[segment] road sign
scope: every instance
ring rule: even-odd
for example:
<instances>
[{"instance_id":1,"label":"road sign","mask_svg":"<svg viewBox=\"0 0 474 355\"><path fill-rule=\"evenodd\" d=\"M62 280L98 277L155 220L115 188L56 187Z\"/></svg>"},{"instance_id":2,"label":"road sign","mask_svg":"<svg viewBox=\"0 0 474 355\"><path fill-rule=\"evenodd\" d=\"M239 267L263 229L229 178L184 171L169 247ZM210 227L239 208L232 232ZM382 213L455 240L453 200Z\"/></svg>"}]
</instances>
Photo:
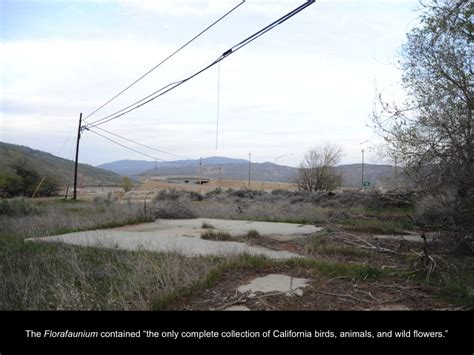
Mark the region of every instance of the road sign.
<instances>
[{"instance_id":1,"label":"road sign","mask_svg":"<svg viewBox=\"0 0 474 355\"><path fill-rule=\"evenodd\" d=\"M364 181L363 183L363 187L370 187L371 185L370 181Z\"/></svg>"}]
</instances>

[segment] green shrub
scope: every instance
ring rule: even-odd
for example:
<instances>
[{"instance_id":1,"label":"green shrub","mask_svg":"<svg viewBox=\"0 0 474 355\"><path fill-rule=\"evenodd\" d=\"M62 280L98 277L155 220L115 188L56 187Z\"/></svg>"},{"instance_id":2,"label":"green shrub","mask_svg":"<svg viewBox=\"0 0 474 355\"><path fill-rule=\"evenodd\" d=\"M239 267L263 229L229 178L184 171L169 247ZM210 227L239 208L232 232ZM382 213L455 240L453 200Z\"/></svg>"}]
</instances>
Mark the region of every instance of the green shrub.
<instances>
[{"instance_id":1,"label":"green shrub","mask_svg":"<svg viewBox=\"0 0 474 355\"><path fill-rule=\"evenodd\" d=\"M42 177L33 169L27 166L26 161L15 163L12 167L15 172L14 174L5 174L0 176L0 197L7 197L26 196L31 197L38 187L36 196L53 196L57 195L59 188L59 180L53 177Z\"/></svg>"}]
</instances>

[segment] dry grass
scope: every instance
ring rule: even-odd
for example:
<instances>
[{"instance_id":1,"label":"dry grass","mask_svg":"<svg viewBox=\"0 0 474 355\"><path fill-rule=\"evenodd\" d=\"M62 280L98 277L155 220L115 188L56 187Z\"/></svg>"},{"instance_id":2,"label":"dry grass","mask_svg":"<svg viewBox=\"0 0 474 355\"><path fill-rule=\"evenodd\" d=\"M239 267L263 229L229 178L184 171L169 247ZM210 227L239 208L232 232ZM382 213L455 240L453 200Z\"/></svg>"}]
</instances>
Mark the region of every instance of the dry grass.
<instances>
[{"instance_id":1,"label":"dry grass","mask_svg":"<svg viewBox=\"0 0 474 355\"><path fill-rule=\"evenodd\" d=\"M201 228L204 229L215 229L215 228L212 224L205 222L203 222Z\"/></svg>"},{"instance_id":2,"label":"dry grass","mask_svg":"<svg viewBox=\"0 0 474 355\"><path fill-rule=\"evenodd\" d=\"M189 258L173 254L161 254L143 251L133 252L92 248L85 248L62 245L48 245L28 243L12 245L0 254L0 309L7 310L147 310L152 308L154 300L172 292L179 288L188 286L204 276L217 264L210 259L200 258Z\"/></svg>"},{"instance_id":3,"label":"dry grass","mask_svg":"<svg viewBox=\"0 0 474 355\"><path fill-rule=\"evenodd\" d=\"M9 213L1 213L0 218L0 310L36 310L65 309L84 310L89 309L118 310L125 309L144 310L151 309L155 301L180 288L186 287L204 276L219 263L213 258L190 258L173 254L161 254L143 251L136 252L73 246L58 244L25 243L24 239L30 237L40 237L73 231L116 226L153 220L152 216L143 214L142 205L123 204L106 200L94 203L87 202L37 201L26 200L8 209Z\"/></svg>"},{"instance_id":4,"label":"dry grass","mask_svg":"<svg viewBox=\"0 0 474 355\"><path fill-rule=\"evenodd\" d=\"M236 219L263 221L288 222L291 223L308 223L319 220L326 219L329 211L309 203L292 204L286 200L270 201L257 201L249 203L241 203L226 199L228 200L208 200L191 203L189 206L194 215L205 218Z\"/></svg>"},{"instance_id":5,"label":"dry grass","mask_svg":"<svg viewBox=\"0 0 474 355\"><path fill-rule=\"evenodd\" d=\"M232 240L232 236L227 232L222 230L216 231L212 229L208 229L200 235L202 239L218 241L228 241Z\"/></svg>"},{"instance_id":6,"label":"dry grass","mask_svg":"<svg viewBox=\"0 0 474 355\"><path fill-rule=\"evenodd\" d=\"M170 183L163 181L148 180L139 187L137 191L153 191L177 188L188 191L207 193L217 188L222 188L226 189L230 188L235 189L244 189L248 188L248 180L239 180L223 179L220 181L211 179L208 183L201 186L201 187L197 184L182 184ZM296 188L295 184L288 183L268 182L256 181L252 180L250 188L257 190L271 191L277 189L294 191Z\"/></svg>"},{"instance_id":7,"label":"dry grass","mask_svg":"<svg viewBox=\"0 0 474 355\"><path fill-rule=\"evenodd\" d=\"M134 204L127 205L119 203L105 202L94 203L86 202L64 202L63 200L43 201L35 201L27 200L31 207L36 212L13 216L0 215L0 237L4 235L21 239L33 237L41 237L75 231L99 228L105 228L128 224L147 222L155 219L151 214L145 215L143 211L143 206Z\"/></svg>"}]
</instances>

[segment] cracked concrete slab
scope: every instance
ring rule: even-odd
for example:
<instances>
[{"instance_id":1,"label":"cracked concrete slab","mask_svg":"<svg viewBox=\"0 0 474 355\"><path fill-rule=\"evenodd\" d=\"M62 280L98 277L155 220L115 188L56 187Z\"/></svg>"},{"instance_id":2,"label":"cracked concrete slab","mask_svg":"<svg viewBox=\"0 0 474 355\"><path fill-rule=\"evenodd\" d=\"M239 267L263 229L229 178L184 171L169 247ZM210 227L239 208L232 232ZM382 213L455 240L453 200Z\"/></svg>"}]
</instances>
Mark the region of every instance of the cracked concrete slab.
<instances>
[{"instance_id":1,"label":"cracked concrete slab","mask_svg":"<svg viewBox=\"0 0 474 355\"><path fill-rule=\"evenodd\" d=\"M204 240L200 238L201 234L207 230L202 228L203 223L211 224L218 230L224 230L235 236L246 234L249 230L257 230L263 236L298 237L312 233L321 229L310 225L302 225L283 223L261 222L234 220L224 220L199 218L186 220L158 220L154 222L103 230L77 232L54 236L27 239L28 241L49 242L61 242L81 246L88 246L110 248L116 248L128 250L145 250L165 252L173 252L191 256L207 255L228 256L241 254L262 255L272 259L288 259L302 256L286 251L275 251L264 247L250 246L241 242Z\"/></svg>"},{"instance_id":2,"label":"cracked concrete slab","mask_svg":"<svg viewBox=\"0 0 474 355\"><path fill-rule=\"evenodd\" d=\"M203 223L211 225L217 230L224 230L233 236L245 235L252 230L258 231L260 235L271 237L278 240L285 241L291 240L306 235L317 232L323 229L312 225L304 225L288 223L266 222L238 220L230 220L203 218L198 218L194 219L168 220L158 220L154 222L130 226L119 227L113 230L144 232L156 232L165 231L169 234L170 232L177 235L183 235L199 237L204 230L202 228Z\"/></svg>"},{"instance_id":3,"label":"cracked concrete slab","mask_svg":"<svg viewBox=\"0 0 474 355\"><path fill-rule=\"evenodd\" d=\"M184 236L174 232L167 234L157 234L153 232L134 232L111 230L92 231L78 232L55 236L25 239L26 241L45 242L59 242L81 246L112 248L128 250L144 250L176 253L189 256L232 256L241 254L258 255L264 256L276 260L302 257L300 255L286 251L276 251L261 247L250 246L244 243L238 242L216 241L206 240L190 236Z\"/></svg>"},{"instance_id":4,"label":"cracked concrete slab","mask_svg":"<svg viewBox=\"0 0 474 355\"><path fill-rule=\"evenodd\" d=\"M249 298L256 297L257 292L268 293L280 292L287 296L291 296L295 295L302 296L304 287L307 287L310 281L309 279L295 278L290 276L277 274L270 274L263 277L256 278L247 284L240 286L237 290L238 292L243 293L250 292Z\"/></svg>"}]
</instances>

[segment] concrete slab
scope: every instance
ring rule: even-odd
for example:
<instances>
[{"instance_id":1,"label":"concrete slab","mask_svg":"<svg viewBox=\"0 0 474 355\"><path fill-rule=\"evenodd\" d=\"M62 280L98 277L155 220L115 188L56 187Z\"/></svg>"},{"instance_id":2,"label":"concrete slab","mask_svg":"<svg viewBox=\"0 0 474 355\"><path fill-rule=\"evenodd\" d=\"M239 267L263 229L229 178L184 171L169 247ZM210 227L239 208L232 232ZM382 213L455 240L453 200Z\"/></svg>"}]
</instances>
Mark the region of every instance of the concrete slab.
<instances>
[{"instance_id":1,"label":"concrete slab","mask_svg":"<svg viewBox=\"0 0 474 355\"><path fill-rule=\"evenodd\" d=\"M100 230L98 231L92 231L78 232L55 236L25 239L26 241L45 242L60 242L74 245L96 247L124 249L125 250L143 250L178 253L183 255L192 256L232 256L241 254L260 255L277 260L302 257L300 255L285 251L274 251L266 248L250 246L244 243L205 240L195 237L183 236L175 231L171 230L166 234L159 234L152 232L132 232L112 230Z\"/></svg>"},{"instance_id":2,"label":"concrete slab","mask_svg":"<svg viewBox=\"0 0 474 355\"><path fill-rule=\"evenodd\" d=\"M249 297L255 297L257 292L267 293L280 292L288 296L292 296L295 294L299 296L303 296L303 288L307 287L310 281L309 279L295 278L290 276L277 274L270 274L266 276L257 278L249 283L238 288L238 292L243 293L251 291Z\"/></svg>"},{"instance_id":3,"label":"concrete slab","mask_svg":"<svg viewBox=\"0 0 474 355\"><path fill-rule=\"evenodd\" d=\"M199 237L203 231L202 224L205 223L212 225L217 230L224 230L234 236L247 234L251 230L257 230L260 235L280 238L284 241L290 240L294 237L299 237L320 231L323 229L312 225L303 225L287 223L266 222L235 220L209 219L207 218L197 218L195 219L173 220L158 220L154 222L130 226L116 228L114 230L142 232L148 232L173 231L173 234Z\"/></svg>"},{"instance_id":4,"label":"concrete slab","mask_svg":"<svg viewBox=\"0 0 474 355\"><path fill-rule=\"evenodd\" d=\"M199 219L175 220L158 220L154 222L103 230L78 232L55 236L26 239L31 241L50 242L60 242L82 246L90 246L131 250L136 250L140 249L165 252L173 252L191 256L206 255L228 256L240 254L262 255L272 259L285 259L302 256L286 251L275 251L261 247L251 246L240 242L201 240L200 235L207 230L202 228L203 222L212 225L217 230L223 230L234 236L243 235L252 230L256 230L263 236L279 238L295 238L315 232L321 229L311 225L303 225L280 223L209 219L197 218Z\"/></svg>"}]
</instances>

